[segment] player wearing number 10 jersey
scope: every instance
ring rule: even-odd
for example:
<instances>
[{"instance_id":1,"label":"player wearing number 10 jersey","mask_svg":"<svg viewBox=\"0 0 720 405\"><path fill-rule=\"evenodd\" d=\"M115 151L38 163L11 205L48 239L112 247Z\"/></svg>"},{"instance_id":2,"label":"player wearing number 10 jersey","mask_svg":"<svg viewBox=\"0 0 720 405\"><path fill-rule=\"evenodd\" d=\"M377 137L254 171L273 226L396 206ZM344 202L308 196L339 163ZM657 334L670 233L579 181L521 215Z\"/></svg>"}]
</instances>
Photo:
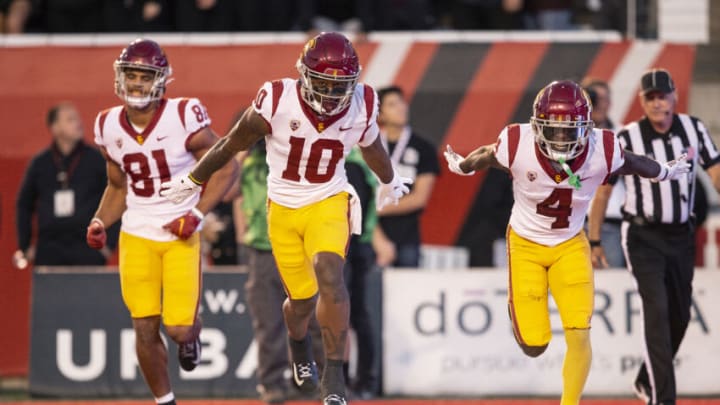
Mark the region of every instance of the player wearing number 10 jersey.
<instances>
[{"instance_id":1,"label":"player wearing number 10 jersey","mask_svg":"<svg viewBox=\"0 0 720 405\"><path fill-rule=\"evenodd\" d=\"M449 147L445 154L450 171L463 175L492 166L507 170L513 178L514 203L507 233L509 273L508 304L515 338L525 354L534 358L544 353L552 336L548 308L548 289L553 294L564 327L567 350L563 367L563 388L561 405L578 405L590 367L591 351L589 334L590 320L593 310L594 288L589 244L582 227L591 200L596 190L612 173L621 174L632 173L657 180L671 180L686 174L690 166L682 159L670 164L660 164L648 158L623 151L612 132L593 128L589 98L579 85L570 81L558 81L551 83L540 91L535 99L531 123L509 125L501 132L496 143L478 148L464 159Z\"/></svg>"},{"instance_id":2,"label":"player wearing number 10 jersey","mask_svg":"<svg viewBox=\"0 0 720 405\"><path fill-rule=\"evenodd\" d=\"M163 195L179 203L197 192L201 183L238 152L247 150L262 137L266 136L268 175L268 230L274 256L288 296L283 306L290 344L294 380L303 391L313 391L317 385L317 370L311 356L307 332L309 320L317 306L317 319L321 328L326 360L320 388L324 405L346 405L342 366L349 321L349 300L343 277L343 265L351 231L359 233L361 209L344 172L344 160L354 145L359 144L364 158L382 182L378 191L379 207L388 202L395 203L409 189L403 184L411 181L395 174L390 160L378 136L377 115L377 96L371 87L357 83L360 72L358 57L351 43L343 35L331 32L320 34L307 42L297 62L300 79L283 79L265 83L254 101L227 136L216 144L186 178L178 178L168 183Z\"/></svg>"},{"instance_id":3,"label":"player wearing number 10 jersey","mask_svg":"<svg viewBox=\"0 0 720 405\"><path fill-rule=\"evenodd\" d=\"M180 365L186 370L193 370L200 360L200 324L197 313L201 285L199 227L204 214L214 206L228 189L235 175L235 162L227 165L212 178L203 194L176 206L159 195L161 183L186 174L217 139L210 127L210 120L203 105L196 99L163 97L171 71L166 56L157 43L146 39L138 39L125 48L115 62L115 91L125 104L98 113L95 125L95 139L107 161L108 184L95 216L88 228L88 245L100 249L105 243L104 228L122 218L119 252L119 267L122 295L133 321L136 337L136 352L141 369L157 403L174 404L167 369L167 355L159 333L160 323L164 324L168 336L177 343Z\"/></svg>"}]
</instances>

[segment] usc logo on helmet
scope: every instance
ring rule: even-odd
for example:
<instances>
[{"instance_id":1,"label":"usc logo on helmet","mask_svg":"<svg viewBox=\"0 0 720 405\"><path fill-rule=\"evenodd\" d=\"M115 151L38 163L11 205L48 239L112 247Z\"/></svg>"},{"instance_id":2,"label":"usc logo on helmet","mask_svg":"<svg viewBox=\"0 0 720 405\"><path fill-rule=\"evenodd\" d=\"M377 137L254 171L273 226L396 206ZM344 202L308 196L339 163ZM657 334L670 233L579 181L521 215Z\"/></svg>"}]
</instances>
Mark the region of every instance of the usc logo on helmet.
<instances>
[{"instance_id":1,"label":"usc logo on helmet","mask_svg":"<svg viewBox=\"0 0 720 405\"><path fill-rule=\"evenodd\" d=\"M307 42L304 47L303 52L303 54L305 54L310 50L315 48L316 42L316 38L314 37L307 41Z\"/></svg>"}]
</instances>

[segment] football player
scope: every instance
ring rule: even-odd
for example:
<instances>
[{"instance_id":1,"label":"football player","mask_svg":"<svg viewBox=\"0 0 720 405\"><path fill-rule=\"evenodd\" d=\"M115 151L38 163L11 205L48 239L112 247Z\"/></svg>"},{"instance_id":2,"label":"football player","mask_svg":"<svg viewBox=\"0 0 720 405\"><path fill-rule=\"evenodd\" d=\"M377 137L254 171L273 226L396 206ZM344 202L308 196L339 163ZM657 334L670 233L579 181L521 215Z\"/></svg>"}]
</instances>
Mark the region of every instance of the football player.
<instances>
[{"instance_id":1,"label":"football player","mask_svg":"<svg viewBox=\"0 0 720 405\"><path fill-rule=\"evenodd\" d=\"M309 349L308 322L315 310L321 328L326 359L320 390L324 405L343 405L347 403L342 367L349 322L349 300L343 277L343 265L351 231L359 234L361 223L359 201L345 175L344 161L353 146L359 144L365 160L381 181L378 193L378 207L397 201L408 189L411 180L397 175L378 135L379 131L376 121L378 110L376 93L370 86L358 83L361 68L356 52L349 40L339 33L327 32L318 35L307 42L296 64L300 77L296 79L287 78L266 82L260 89L255 99L226 137L222 138L187 176L176 178L164 185L163 195L179 204L196 194L212 173L241 151L245 151L264 136L267 144L268 181L268 223L271 245L287 295L283 308L291 354L291 365L295 382L305 392L317 389L318 371Z\"/></svg>"},{"instance_id":2,"label":"football player","mask_svg":"<svg viewBox=\"0 0 720 405\"><path fill-rule=\"evenodd\" d=\"M556 302L565 333L567 349L563 366L563 380L562 405L578 404L591 364L590 319L593 312L594 288L589 244L582 227L593 195L598 187L606 182L610 175L633 173L659 181L676 179L688 173L689 166L684 157L675 162L661 163L623 150L612 131L593 128L590 100L586 92L576 83L569 81L555 81L543 88L535 99L530 123L508 125L501 131L496 143L478 148L464 158L448 146L445 155L450 171L466 176L491 166L506 170L513 178L514 203L507 231L509 273L508 303L514 336L526 356L537 357L545 351L552 336L548 308L548 288Z\"/></svg>"},{"instance_id":3,"label":"football player","mask_svg":"<svg viewBox=\"0 0 720 405\"><path fill-rule=\"evenodd\" d=\"M106 244L105 228L122 218L119 246L119 271L123 299L131 315L136 336L136 352L139 364L152 393L159 404L174 404L174 395L171 389L167 369L167 353L159 332L161 322L169 337L178 344L178 354L181 367L190 372L200 361L201 344L199 338L201 326L197 314L201 283L199 227L205 214L220 200L236 176L237 166L234 161L227 164L209 181L202 196L194 196L181 204L174 204L159 196L160 183L186 176L198 159L216 142L217 137L210 128L210 120L204 106L196 98L164 98L166 86L170 80L171 68L165 53L155 41L139 38L128 45L114 63L115 75L115 92L124 104L99 112L95 122L95 139L107 161L108 184L96 213L88 228L87 243L98 250Z\"/></svg>"}]
</instances>

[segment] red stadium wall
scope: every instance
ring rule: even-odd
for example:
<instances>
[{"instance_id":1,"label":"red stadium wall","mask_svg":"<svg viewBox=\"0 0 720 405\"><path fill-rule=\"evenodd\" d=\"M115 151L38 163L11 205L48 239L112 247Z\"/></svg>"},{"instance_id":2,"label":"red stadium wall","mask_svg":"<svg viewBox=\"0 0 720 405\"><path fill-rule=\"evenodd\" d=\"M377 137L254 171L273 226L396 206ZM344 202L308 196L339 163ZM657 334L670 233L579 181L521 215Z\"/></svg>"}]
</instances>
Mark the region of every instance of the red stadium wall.
<instances>
[{"instance_id":1,"label":"red stadium wall","mask_svg":"<svg viewBox=\"0 0 720 405\"><path fill-rule=\"evenodd\" d=\"M393 81L403 86L412 100L411 109L417 114L412 122L438 146L451 142L460 153L467 153L476 145L492 142L501 128L510 121L525 121L529 115L525 111L537 90L552 79L567 77L578 79L588 74L610 80L632 45L624 42L560 45L544 42L504 42L477 44L418 42L411 45L393 76ZM49 144L49 135L44 126L44 115L49 106L67 99L78 105L85 123L87 141L92 143L92 126L96 112L120 102L114 95L112 63L122 46L71 47L67 46L41 46L37 47L0 47L0 119L5 129L0 132L0 170L0 201L2 212L0 219L0 304L0 323L4 329L0 336L0 347L6 348L0 359L0 375L27 375L29 330L30 272L11 269L10 258L16 247L14 211L15 195L30 157ZM216 132L223 135L235 114L249 104L264 80L296 75L294 64L300 50L298 43L268 45L208 46L167 46L166 51L173 67L175 81L169 86L168 96L197 96L207 105ZM443 164L443 171L423 220L424 243L454 244L472 209L473 200L482 182L482 176L465 179L449 175ZM671 69L680 90L681 111L686 111L688 90L694 59L694 47L669 45L662 47L656 58L646 62L648 66L659 64ZM366 43L357 47L364 66L368 67L380 44ZM451 107L437 117L422 110L424 102L433 107L446 98ZM556 55L576 55L580 63L567 67L568 59ZM640 114L636 106L625 114L632 119ZM631 83L626 86L636 91L637 87Z\"/></svg>"},{"instance_id":2,"label":"red stadium wall","mask_svg":"<svg viewBox=\"0 0 720 405\"><path fill-rule=\"evenodd\" d=\"M9 258L17 247L14 215L15 197L26 166L33 155L49 145L50 137L44 125L45 113L50 106L60 101L69 100L77 104L85 124L85 139L92 143L94 118L98 111L120 103L113 93L114 73L112 63L121 50L121 46L106 47L50 47L0 48L0 119L5 128L0 134L0 142L7 147L0 148L0 202L2 209L0 240L0 270L0 322L4 327L0 337L0 347L11 348L0 355L0 375L22 375L27 374L29 328L28 311L30 299L30 272L12 269ZM174 81L170 84L167 95L171 97L188 96L198 97L207 105L216 133L223 135L236 113L248 105L264 81L275 78L296 75L294 65L300 51L298 44L279 44L270 46L213 47L169 46L165 48L174 70ZM358 47L361 59L368 60L374 48L371 43Z\"/></svg>"}]
</instances>

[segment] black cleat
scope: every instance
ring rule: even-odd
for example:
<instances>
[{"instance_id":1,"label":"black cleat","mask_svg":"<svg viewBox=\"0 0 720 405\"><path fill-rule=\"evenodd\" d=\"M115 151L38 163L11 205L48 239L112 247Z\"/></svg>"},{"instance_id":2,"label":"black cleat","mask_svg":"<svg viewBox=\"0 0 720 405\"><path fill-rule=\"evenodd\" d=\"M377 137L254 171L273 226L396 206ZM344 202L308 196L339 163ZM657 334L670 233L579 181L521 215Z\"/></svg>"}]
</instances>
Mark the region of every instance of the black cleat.
<instances>
[{"instance_id":1,"label":"black cleat","mask_svg":"<svg viewBox=\"0 0 720 405\"><path fill-rule=\"evenodd\" d=\"M347 401L346 401L345 397L337 394L328 394L323 400L323 405L347 405Z\"/></svg>"},{"instance_id":2,"label":"black cleat","mask_svg":"<svg viewBox=\"0 0 720 405\"><path fill-rule=\"evenodd\" d=\"M300 391L306 393L313 393L317 391L319 383L319 375L316 362L312 360L312 350L311 339L309 334L301 341L296 341L288 336L288 342L290 350L290 360L292 373L294 382Z\"/></svg>"},{"instance_id":3,"label":"black cleat","mask_svg":"<svg viewBox=\"0 0 720 405\"><path fill-rule=\"evenodd\" d=\"M316 363L314 361L310 362L298 362L292 361L292 371L294 382L301 391L307 393L311 393L316 391L318 387L318 372Z\"/></svg>"},{"instance_id":4,"label":"black cleat","mask_svg":"<svg viewBox=\"0 0 720 405\"><path fill-rule=\"evenodd\" d=\"M193 371L200 362L201 356L201 351L202 345L198 336L195 340L178 345L178 357L179 363L182 369L186 371Z\"/></svg>"}]
</instances>

